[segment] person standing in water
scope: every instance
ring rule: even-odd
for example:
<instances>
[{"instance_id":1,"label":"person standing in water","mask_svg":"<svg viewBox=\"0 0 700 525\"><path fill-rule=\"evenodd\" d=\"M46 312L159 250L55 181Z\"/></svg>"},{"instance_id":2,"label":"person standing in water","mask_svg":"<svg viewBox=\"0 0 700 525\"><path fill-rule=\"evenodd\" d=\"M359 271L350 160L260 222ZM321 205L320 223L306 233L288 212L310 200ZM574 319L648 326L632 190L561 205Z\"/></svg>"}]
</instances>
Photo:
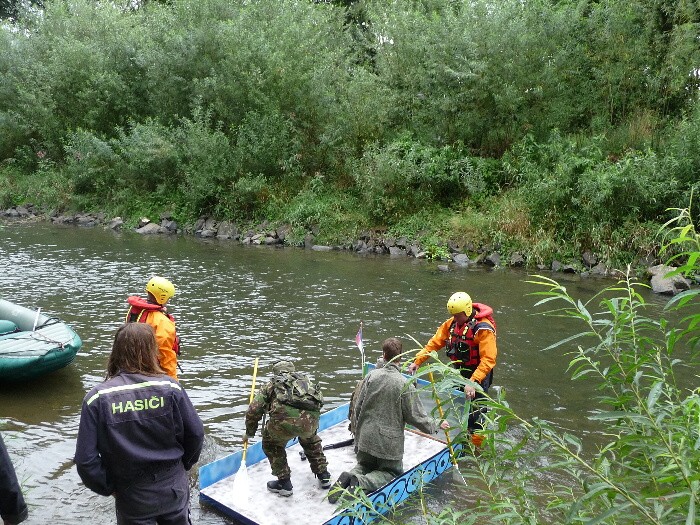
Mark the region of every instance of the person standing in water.
<instances>
[{"instance_id":1,"label":"person standing in water","mask_svg":"<svg viewBox=\"0 0 700 525\"><path fill-rule=\"evenodd\" d=\"M127 323L117 330L108 363L105 381L90 390L83 400L74 461L80 478L89 489L101 495L114 497L118 525L141 525L146 524L191 525L189 498L189 477L187 473L199 459L204 439L204 427L183 387L175 380L164 373L158 362L158 349L153 329L149 324Z\"/></svg>"},{"instance_id":2,"label":"person standing in water","mask_svg":"<svg viewBox=\"0 0 700 525\"><path fill-rule=\"evenodd\" d=\"M441 324L432 338L416 356L413 362L408 368L409 374L414 374L420 365L429 359L430 353L445 347L452 364L463 377L479 385L483 392L479 392L472 384L465 385L464 390L466 398L473 401L468 421L468 427L473 444L478 447L483 443L483 436L475 433L483 428L482 420L487 408L479 405L479 400L484 399L493 380L493 370L496 365L497 350L496 339L496 326L492 308L484 304L472 302L471 296L464 292L456 292L447 301L447 310L452 316Z\"/></svg>"},{"instance_id":3,"label":"person standing in water","mask_svg":"<svg viewBox=\"0 0 700 525\"><path fill-rule=\"evenodd\" d=\"M138 322L145 323L153 327L159 351L158 360L161 368L171 377L177 380L178 357L180 352L180 340L176 333L176 326L174 317L167 312L166 304L175 294L175 286L164 277L154 276L146 283L147 300L135 295L128 297L127 301L130 306L124 322Z\"/></svg>"}]
</instances>

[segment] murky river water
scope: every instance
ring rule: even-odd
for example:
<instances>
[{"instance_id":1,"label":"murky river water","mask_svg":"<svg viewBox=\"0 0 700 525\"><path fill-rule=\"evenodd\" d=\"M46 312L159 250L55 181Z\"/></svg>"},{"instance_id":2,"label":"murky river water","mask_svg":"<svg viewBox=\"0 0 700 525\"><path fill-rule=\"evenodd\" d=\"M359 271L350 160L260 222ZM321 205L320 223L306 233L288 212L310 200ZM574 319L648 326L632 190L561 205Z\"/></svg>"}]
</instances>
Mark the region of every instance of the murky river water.
<instances>
[{"instance_id":1,"label":"murky river water","mask_svg":"<svg viewBox=\"0 0 700 525\"><path fill-rule=\"evenodd\" d=\"M93 494L81 484L72 462L82 399L87 390L102 380L114 332L125 315L127 294L140 293L151 274L166 275L178 288L169 310L176 316L183 343L181 380L204 422L208 440L202 458L203 464L240 448L254 359L259 356L262 375L269 373L271 363L281 356L292 358L300 369L311 371L323 386L328 409L347 401L360 372L360 356L353 340L362 319L368 361L377 358L383 338L401 336L407 349L414 346L408 335L424 344L447 316L444 304L452 292L462 290L494 308L499 330L499 356L494 383L506 387L511 405L524 417L537 415L569 428L586 429L591 394L582 382L572 383L566 373L568 359L561 350L542 352L545 347L579 328L561 320L532 315L535 298L527 295L535 290L523 271L456 269L440 273L435 262L285 248L246 247L224 242L176 237L144 236L93 229L0 223L0 296L61 318L73 326L85 343L72 365L28 385L0 385L0 425L30 506L29 524L114 523L113 500ZM574 296L589 297L612 281L570 277L567 287ZM193 519L200 524L230 524L230 520L199 504L195 488L192 495ZM439 481L434 493L436 509L458 496L447 481ZM648 297L661 306L662 298Z\"/></svg>"}]
</instances>

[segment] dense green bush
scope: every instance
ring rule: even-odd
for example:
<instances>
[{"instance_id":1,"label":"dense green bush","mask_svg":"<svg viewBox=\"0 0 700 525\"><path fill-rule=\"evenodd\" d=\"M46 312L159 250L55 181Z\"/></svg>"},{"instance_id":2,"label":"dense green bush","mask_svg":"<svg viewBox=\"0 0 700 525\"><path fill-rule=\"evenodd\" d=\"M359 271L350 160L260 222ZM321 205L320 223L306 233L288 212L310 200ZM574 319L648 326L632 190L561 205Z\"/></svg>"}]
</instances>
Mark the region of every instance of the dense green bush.
<instances>
[{"instance_id":1,"label":"dense green bush","mask_svg":"<svg viewBox=\"0 0 700 525\"><path fill-rule=\"evenodd\" d=\"M126 168L126 164L116 151L110 142L101 139L91 132L80 129L68 135L65 147L66 157L65 173L73 182L76 193L81 194L109 194L113 185L123 185L127 183L124 175Z\"/></svg>"},{"instance_id":2,"label":"dense green bush","mask_svg":"<svg viewBox=\"0 0 700 525\"><path fill-rule=\"evenodd\" d=\"M282 207L276 194L272 196L266 210L266 216L276 221L290 225L293 229L287 241L291 244L301 244L306 233L310 231L316 232L318 242L332 244L347 245L354 241L358 232L370 226L363 212L363 205L359 199L350 193L334 189L333 185L328 183L323 175L317 174L289 201Z\"/></svg>"},{"instance_id":3,"label":"dense green bush","mask_svg":"<svg viewBox=\"0 0 700 525\"><path fill-rule=\"evenodd\" d=\"M177 195L183 217L197 217L208 214L216 214L223 218L232 218L233 214L228 210L225 198L233 183L235 162L229 138L220 125L216 126L212 125L210 116L196 109L193 120L184 117L172 133L174 142L178 149L178 164L177 171L181 174L182 182L177 189L183 195Z\"/></svg>"},{"instance_id":4,"label":"dense green bush","mask_svg":"<svg viewBox=\"0 0 700 525\"><path fill-rule=\"evenodd\" d=\"M668 144L664 151L664 155L659 178L662 183L673 179L685 192L694 191L695 195L700 195L700 106L697 106L692 113L674 126L667 138ZM696 199L691 210L695 217L700 213L700 204Z\"/></svg>"},{"instance_id":5,"label":"dense green bush","mask_svg":"<svg viewBox=\"0 0 700 525\"><path fill-rule=\"evenodd\" d=\"M488 163L478 158L470 157L461 145L437 147L424 145L407 134L384 145L377 143L368 147L354 172L356 184L366 203L371 218L391 224L401 217L413 213L425 206L449 208L458 205L465 199L477 201L499 190L494 184L493 173Z\"/></svg>"},{"instance_id":6,"label":"dense green bush","mask_svg":"<svg viewBox=\"0 0 700 525\"><path fill-rule=\"evenodd\" d=\"M236 130L235 137L235 144L232 152L235 170L240 173L253 173L263 175L272 180L284 180L285 184L294 186L294 179L302 175L300 166L302 154L301 139L291 120L278 112L263 114L254 111L247 113Z\"/></svg>"},{"instance_id":7,"label":"dense green bush","mask_svg":"<svg viewBox=\"0 0 700 525\"><path fill-rule=\"evenodd\" d=\"M563 137L555 132L547 142L539 143L529 137L518 143L504 158L504 170L529 207L533 223L560 233L562 240L567 238L583 249L602 249L621 228L627 234L632 230L624 227L631 221L649 220L663 222L666 209L674 204L688 188L679 182L673 173L663 173L669 159L659 159L654 150L630 151L618 159L611 159L603 149L604 137L581 140Z\"/></svg>"},{"instance_id":8,"label":"dense green bush","mask_svg":"<svg viewBox=\"0 0 700 525\"><path fill-rule=\"evenodd\" d=\"M452 0L334 2L189 0L122 5L84 0L47 2L44 9L25 10L17 21L0 26L0 170L12 174L13 184L2 190L6 202L19 202L39 175L44 196L66 194L50 206L141 210L165 207L183 221L204 214L243 221L288 216L301 228L334 227L324 235L345 238L354 230L349 217L371 228L407 224L412 216L425 217L424 239L438 248L450 240L529 251L535 261L588 249L632 257L659 251L649 245L647 225L665 220L664 212L696 185L700 167L697 66L700 56L696 38L700 15L695 1L645 0L598 2L522 0L457 2ZM310 190L323 180L323 191ZM357 208L346 216L349 201Z\"/></svg>"}]
</instances>

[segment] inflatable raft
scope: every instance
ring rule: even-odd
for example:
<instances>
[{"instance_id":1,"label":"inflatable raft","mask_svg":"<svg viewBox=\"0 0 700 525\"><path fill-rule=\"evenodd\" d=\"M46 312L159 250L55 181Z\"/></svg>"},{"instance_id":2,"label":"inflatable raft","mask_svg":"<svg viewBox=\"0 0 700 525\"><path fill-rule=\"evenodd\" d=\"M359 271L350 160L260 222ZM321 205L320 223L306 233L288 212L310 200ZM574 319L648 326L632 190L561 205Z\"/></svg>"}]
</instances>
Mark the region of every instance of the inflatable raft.
<instances>
[{"instance_id":1,"label":"inflatable raft","mask_svg":"<svg viewBox=\"0 0 700 525\"><path fill-rule=\"evenodd\" d=\"M203 466L199 470L200 500L240 523L248 525L357 525L371 523L392 510L411 495L452 467L450 451L446 443L438 434L430 436L407 428L404 432L405 443L404 464L405 472L383 487L367 495L367 499L344 507L342 498L336 506L328 501L328 490L321 489L304 458L297 438L287 443L287 453L295 494L286 499L266 490L266 482L272 479L269 462L263 452L260 441L248 447L245 474L248 489L243 495L234 482L241 467L242 450ZM321 415L319 429L333 482L342 471L350 470L355 464L354 446L326 447L331 445L351 442L352 436L348 429L348 416L349 404L344 404ZM461 444L452 448L457 455L461 450ZM425 385L425 381L418 379L417 383Z\"/></svg>"},{"instance_id":2,"label":"inflatable raft","mask_svg":"<svg viewBox=\"0 0 700 525\"><path fill-rule=\"evenodd\" d=\"M80 337L66 324L55 318L0 298L0 382L29 380L64 367L71 363L82 345Z\"/></svg>"}]
</instances>

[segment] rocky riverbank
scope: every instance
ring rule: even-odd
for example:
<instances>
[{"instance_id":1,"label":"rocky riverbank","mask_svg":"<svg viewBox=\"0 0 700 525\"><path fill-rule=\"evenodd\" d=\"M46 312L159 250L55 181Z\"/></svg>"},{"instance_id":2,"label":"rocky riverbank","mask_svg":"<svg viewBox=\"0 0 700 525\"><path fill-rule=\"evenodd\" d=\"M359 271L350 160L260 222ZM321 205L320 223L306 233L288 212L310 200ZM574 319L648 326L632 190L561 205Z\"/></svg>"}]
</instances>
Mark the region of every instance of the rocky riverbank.
<instances>
[{"instance_id":1,"label":"rocky riverbank","mask_svg":"<svg viewBox=\"0 0 700 525\"><path fill-rule=\"evenodd\" d=\"M379 230L362 232L354 242L334 246L315 244L315 232L309 231L301 242L290 242L288 238L291 227L287 225L271 225L263 223L253 227L244 227L228 221L221 221L208 217L202 217L193 224L180 226L169 213L162 213L157 222L147 218L140 219L133 231L143 235L192 235L202 238L212 238L249 245L284 246L295 246L317 251L347 250L362 254L377 254L395 257L429 258L430 254L418 243L404 237L394 238ZM452 266L459 267L483 266L488 268L527 267L527 255L517 252L503 256L497 246L459 246L449 242L445 245L450 256L439 259L438 270L449 272ZM67 214L41 210L31 204L25 204L0 211L0 217L12 220L37 221L49 221L56 224L71 225L78 227L102 227L117 231L125 229L125 222L119 217L108 218L104 213L87 213ZM608 268L595 254L587 251L580 255L580 260L565 262L553 260L549 266L541 264L533 265L538 272L546 271L578 274L582 276L618 277L620 272ZM675 268L652 262L646 268L645 275L654 293L674 295L690 288L692 283L680 275L665 277Z\"/></svg>"}]
</instances>

